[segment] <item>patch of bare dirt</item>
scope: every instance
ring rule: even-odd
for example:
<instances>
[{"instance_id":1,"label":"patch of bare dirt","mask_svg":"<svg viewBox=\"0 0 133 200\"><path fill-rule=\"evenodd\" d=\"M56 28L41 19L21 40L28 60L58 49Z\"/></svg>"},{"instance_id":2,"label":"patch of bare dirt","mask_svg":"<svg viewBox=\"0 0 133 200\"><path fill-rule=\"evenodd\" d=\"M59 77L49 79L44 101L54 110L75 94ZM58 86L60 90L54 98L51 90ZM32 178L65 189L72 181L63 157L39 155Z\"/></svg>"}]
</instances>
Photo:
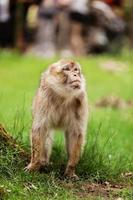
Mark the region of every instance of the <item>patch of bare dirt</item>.
<instances>
[{"instance_id":1,"label":"patch of bare dirt","mask_svg":"<svg viewBox=\"0 0 133 200\"><path fill-rule=\"evenodd\" d=\"M119 72L123 72L127 71L128 68L126 64L122 62L119 61L110 60L100 63L100 65L101 69L102 69L109 72L114 73Z\"/></svg>"},{"instance_id":2,"label":"patch of bare dirt","mask_svg":"<svg viewBox=\"0 0 133 200\"><path fill-rule=\"evenodd\" d=\"M101 184L99 183L90 183L84 182L78 184L70 182L67 183L65 182L61 184L67 189L73 190L75 195L76 195L80 198L78 199L92 199L92 196L95 200L95 198L100 196L101 197L105 199L105 200L109 200L110 198L116 200L123 200L120 196L120 194L125 187L124 185L116 184L112 184L108 182L105 182Z\"/></svg>"},{"instance_id":3,"label":"patch of bare dirt","mask_svg":"<svg viewBox=\"0 0 133 200\"><path fill-rule=\"evenodd\" d=\"M108 107L116 109L122 109L129 108L133 108L133 99L132 99L128 101L125 100L117 96L113 95L108 95L110 96L106 96L99 99L95 104L96 107Z\"/></svg>"},{"instance_id":4,"label":"patch of bare dirt","mask_svg":"<svg viewBox=\"0 0 133 200\"><path fill-rule=\"evenodd\" d=\"M127 100L128 106L133 108L133 99L132 99L128 101Z\"/></svg>"},{"instance_id":5,"label":"patch of bare dirt","mask_svg":"<svg viewBox=\"0 0 133 200\"><path fill-rule=\"evenodd\" d=\"M115 185L108 183L110 182L106 182L102 184L91 183L93 184L84 184L82 187L82 188L86 193L90 193L92 197L93 196L100 196L105 198L106 199L110 198L112 196L115 198L119 197L119 195L120 191L124 188L123 187L122 185L118 185L114 184Z\"/></svg>"}]
</instances>

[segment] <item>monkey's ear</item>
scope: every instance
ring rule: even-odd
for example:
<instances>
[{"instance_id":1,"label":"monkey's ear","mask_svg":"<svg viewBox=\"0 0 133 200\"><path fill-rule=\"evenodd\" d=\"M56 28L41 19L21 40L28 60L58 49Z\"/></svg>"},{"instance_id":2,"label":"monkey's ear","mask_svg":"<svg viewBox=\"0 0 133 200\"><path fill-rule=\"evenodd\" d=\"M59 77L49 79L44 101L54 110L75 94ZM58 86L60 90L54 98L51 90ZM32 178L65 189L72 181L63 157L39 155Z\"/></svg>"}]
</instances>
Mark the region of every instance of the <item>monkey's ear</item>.
<instances>
[{"instance_id":1,"label":"monkey's ear","mask_svg":"<svg viewBox=\"0 0 133 200\"><path fill-rule=\"evenodd\" d=\"M56 68L55 70L55 65L51 65L49 68L49 73L53 75L55 74Z\"/></svg>"},{"instance_id":2,"label":"monkey's ear","mask_svg":"<svg viewBox=\"0 0 133 200\"><path fill-rule=\"evenodd\" d=\"M57 64L54 64L49 67L49 72L50 74L55 76L59 74L61 71L61 70Z\"/></svg>"}]
</instances>

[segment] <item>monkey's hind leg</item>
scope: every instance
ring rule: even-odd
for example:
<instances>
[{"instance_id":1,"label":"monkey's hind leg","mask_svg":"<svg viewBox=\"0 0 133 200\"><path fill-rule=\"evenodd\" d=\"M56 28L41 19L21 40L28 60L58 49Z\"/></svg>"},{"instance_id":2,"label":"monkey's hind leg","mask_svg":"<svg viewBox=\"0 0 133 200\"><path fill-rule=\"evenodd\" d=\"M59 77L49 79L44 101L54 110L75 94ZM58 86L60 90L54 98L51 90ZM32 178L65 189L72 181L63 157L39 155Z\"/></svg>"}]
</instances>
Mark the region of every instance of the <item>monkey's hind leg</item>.
<instances>
[{"instance_id":1,"label":"monkey's hind leg","mask_svg":"<svg viewBox=\"0 0 133 200\"><path fill-rule=\"evenodd\" d=\"M41 127L35 128L33 126L32 130L31 141L32 145L31 146L31 161L27 167L26 166L26 170L31 171L39 170L40 168L48 165L49 164L49 160L51 152L53 138L52 137L52 132L51 132L45 127L39 126Z\"/></svg>"},{"instance_id":2,"label":"monkey's hind leg","mask_svg":"<svg viewBox=\"0 0 133 200\"><path fill-rule=\"evenodd\" d=\"M67 167L65 172L65 176L76 179L78 179L78 177L75 173L75 168L77 164L79 161L81 154L82 149L84 142L84 135L82 133L73 131L72 133L66 132L66 145L68 156L68 162Z\"/></svg>"}]
</instances>

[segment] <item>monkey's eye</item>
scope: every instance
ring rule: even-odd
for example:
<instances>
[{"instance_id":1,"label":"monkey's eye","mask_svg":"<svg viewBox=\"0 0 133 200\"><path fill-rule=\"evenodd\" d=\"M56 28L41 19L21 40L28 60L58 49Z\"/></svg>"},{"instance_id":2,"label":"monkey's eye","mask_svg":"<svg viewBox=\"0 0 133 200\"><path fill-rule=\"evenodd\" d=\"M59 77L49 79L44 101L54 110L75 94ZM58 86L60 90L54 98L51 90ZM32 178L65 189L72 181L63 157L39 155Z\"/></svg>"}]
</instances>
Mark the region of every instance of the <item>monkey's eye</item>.
<instances>
[{"instance_id":1,"label":"monkey's eye","mask_svg":"<svg viewBox=\"0 0 133 200\"><path fill-rule=\"evenodd\" d=\"M78 68L75 68L74 71L78 71Z\"/></svg>"},{"instance_id":2,"label":"monkey's eye","mask_svg":"<svg viewBox=\"0 0 133 200\"><path fill-rule=\"evenodd\" d=\"M70 70L68 66L64 67L63 68L64 71L69 71Z\"/></svg>"}]
</instances>

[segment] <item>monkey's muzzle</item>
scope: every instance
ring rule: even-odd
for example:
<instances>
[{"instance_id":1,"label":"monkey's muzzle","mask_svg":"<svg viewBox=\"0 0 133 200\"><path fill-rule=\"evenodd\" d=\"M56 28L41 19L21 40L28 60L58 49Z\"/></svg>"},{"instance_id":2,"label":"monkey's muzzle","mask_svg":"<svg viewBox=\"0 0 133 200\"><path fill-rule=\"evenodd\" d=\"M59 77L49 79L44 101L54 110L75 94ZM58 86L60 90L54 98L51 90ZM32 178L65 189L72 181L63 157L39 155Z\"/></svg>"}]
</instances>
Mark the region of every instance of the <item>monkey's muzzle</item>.
<instances>
[{"instance_id":1,"label":"monkey's muzzle","mask_svg":"<svg viewBox=\"0 0 133 200\"><path fill-rule=\"evenodd\" d=\"M70 82L70 86L74 89L80 89L81 87L81 81L79 80L75 80Z\"/></svg>"}]
</instances>

